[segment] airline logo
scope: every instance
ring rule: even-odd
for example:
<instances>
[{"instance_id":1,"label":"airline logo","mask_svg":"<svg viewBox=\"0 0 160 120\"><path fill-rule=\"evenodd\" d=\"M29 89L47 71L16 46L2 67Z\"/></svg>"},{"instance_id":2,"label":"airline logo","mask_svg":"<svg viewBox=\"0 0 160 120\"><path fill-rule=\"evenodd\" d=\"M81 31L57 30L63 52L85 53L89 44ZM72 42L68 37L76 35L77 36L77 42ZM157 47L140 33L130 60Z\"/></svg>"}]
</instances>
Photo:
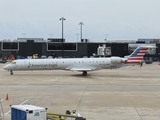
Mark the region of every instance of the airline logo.
<instances>
[{"instance_id":1,"label":"airline logo","mask_svg":"<svg viewBox=\"0 0 160 120\"><path fill-rule=\"evenodd\" d=\"M52 67L53 68L59 66L56 64L33 64L29 63L28 68L35 67Z\"/></svg>"},{"instance_id":2,"label":"airline logo","mask_svg":"<svg viewBox=\"0 0 160 120\"><path fill-rule=\"evenodd\" d=\"M28 68L30 68L32 66L29 62Z\"/></svg>"},{"instance_id":3,"label":"airline logo","mask_svg":"<svg viewBox=\"0 0 160 120\"><path fill-rule=\"evenodd\" d=\"M131 55L124 64L129 65L142 65L144 55L147 53L148 48L142 48L138 47Z\"/></svg>"}]
</instances>

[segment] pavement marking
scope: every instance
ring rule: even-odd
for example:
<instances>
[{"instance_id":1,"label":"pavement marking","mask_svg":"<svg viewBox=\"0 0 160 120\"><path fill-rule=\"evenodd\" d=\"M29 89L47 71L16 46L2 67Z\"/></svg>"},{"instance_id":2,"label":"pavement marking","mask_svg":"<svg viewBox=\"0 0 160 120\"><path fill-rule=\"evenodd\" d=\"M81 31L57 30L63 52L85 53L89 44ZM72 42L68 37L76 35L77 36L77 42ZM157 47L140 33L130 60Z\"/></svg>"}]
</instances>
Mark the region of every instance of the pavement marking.
<instances>
[{"instance_id":1,"label":"pavement marking","mask_svg":"<svg viewBox=\"0 0 160 120\"><path fill-rule=\"evenodd\" d=\"M21 105L27 102L28 100L25 101L20 104Z\"/></svg>"},{"instance_id":2,"label":"pavement marking","mask_svg":"<svg viewBox=\"0 0 160 120\"><path fill-rule=\"evenodd\" d=\"M25 100L25 101L19 104L20 105L21 105L27 102L29 100ZM5 115L9 114L11 111L9 109L9 111L5 113Z\"/></svg>"},{"instance_id":3,"label":"pavement marking","mask_svg":"<svg viewBox=\"0 0 160 120\"><path fill-rule=\"evenodd\" d=\"M9 114L11 111L10 110L3 115L5 115Z\"/></svg>"}]
</instances>

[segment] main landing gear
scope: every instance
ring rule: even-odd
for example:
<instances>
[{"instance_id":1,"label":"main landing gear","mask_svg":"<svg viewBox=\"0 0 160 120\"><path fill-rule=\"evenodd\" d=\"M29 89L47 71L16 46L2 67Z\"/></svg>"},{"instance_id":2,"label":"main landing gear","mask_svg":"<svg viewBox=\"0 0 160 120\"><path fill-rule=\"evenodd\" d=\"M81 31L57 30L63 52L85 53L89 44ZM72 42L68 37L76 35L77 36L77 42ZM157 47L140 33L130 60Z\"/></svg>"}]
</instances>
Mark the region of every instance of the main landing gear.
<instances>
[{"instance_id":1,"label":"main landing gear","mask_svg":"<svg viewBox=\"0 0 160 120\"><path fill-rule=\"evenodd\" d=\"M10 75L13 75L13 71L11 69L10 71Z\"/></svg>"},{"instance_id":2,"label":"main landing gear","mask_svg":"<svg viewBox=\"0 0 160 120\"><path fill-rule=\"evenodd\" d=\"M87 76L87 71L83 71L82 75L85 76Z\"/></svg>"}]
</instances>

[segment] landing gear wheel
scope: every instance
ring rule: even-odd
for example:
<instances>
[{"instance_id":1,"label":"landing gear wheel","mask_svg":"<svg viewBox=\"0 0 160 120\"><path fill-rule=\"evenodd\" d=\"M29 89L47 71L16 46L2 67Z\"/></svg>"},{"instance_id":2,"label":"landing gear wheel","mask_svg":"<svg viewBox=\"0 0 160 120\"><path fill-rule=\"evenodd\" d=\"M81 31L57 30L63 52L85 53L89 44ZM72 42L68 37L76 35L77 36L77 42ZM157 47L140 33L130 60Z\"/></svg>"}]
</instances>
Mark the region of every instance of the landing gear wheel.
<instances>
[{"instance_id":1,"label":"landing gear wheel","mask_svg":"<svg viewBox=\"0 0 160 120\"><path fill-rule=\"evenodd\" d=\"M85 71L83 71L82 75L85 76L87 76L87 72Z\"/></svg>"},{"instance_id":2,"label":"landing gear wheel","mask_svg":"<svg viewBox=\"0 0 160 120\"><path fill-rule=\"evenodd\" d=\"M10 72L10 75L13 75L12 69Z\"/></svg>"}]
</instances>

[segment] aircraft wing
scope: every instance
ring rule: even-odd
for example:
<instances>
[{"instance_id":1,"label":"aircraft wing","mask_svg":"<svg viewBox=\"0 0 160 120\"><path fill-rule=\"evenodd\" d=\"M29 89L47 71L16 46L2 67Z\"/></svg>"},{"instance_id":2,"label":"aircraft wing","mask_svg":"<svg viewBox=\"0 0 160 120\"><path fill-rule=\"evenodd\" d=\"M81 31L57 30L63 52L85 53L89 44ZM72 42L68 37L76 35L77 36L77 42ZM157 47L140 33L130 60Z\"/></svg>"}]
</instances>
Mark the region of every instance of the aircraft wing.
<instances>
[{"instance_id":1,"label":"aircraft wing","mask_svg":"<svg viewBox=\"0 0 160 120\"><path fill-rule=\"evenodd\" d=\"M90 66L76 66L69 68L69 70L74 71L92 71L96 70L96 67Z\"/></svg>"}]
</instances>

